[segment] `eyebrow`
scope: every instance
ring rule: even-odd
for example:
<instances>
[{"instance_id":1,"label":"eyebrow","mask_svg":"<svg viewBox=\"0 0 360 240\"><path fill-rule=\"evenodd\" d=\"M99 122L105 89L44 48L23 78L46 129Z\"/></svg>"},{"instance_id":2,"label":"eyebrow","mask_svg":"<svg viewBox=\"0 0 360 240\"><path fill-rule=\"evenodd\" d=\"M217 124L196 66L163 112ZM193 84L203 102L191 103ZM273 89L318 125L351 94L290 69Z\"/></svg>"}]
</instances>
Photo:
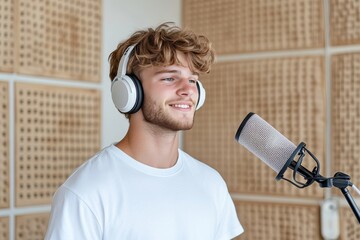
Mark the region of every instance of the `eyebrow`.
<instances>
[{"instance_id":1,"label":"eyebrow","mask_svg":"<svg viewBox=\"0 0 360 240\"><path fill-rule=\"evenodd\" d=\"M157 74L168 73L174 73L180 75L181 75L181 71L177 70L173 69L175 70L168 69L165 69L157 71L155 73L157 76ZM191 73L191 76L195 76L198 77L198 74L194 73Z\"/></svg>"}]
</instances>

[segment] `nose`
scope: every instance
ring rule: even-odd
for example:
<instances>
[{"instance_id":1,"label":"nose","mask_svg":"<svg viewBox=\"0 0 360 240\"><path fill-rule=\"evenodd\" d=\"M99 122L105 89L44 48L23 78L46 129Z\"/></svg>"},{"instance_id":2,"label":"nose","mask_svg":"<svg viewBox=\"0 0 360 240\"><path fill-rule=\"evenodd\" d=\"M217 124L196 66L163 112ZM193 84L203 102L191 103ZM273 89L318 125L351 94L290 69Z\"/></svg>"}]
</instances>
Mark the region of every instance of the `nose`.
<instances>
[{"instance_id":1,"label":"nose","mask_svg":"<svg viewBox=\"0 0 360 240\"><path fill-rule=\"evenodd\" d=\"M196 83L192 83L191 81L187 80L182 80L179 85L179 87L177 91L177 94L180 96L188 96L192 97L197 91L197 88Z\"/></svg>"}]
</instances>

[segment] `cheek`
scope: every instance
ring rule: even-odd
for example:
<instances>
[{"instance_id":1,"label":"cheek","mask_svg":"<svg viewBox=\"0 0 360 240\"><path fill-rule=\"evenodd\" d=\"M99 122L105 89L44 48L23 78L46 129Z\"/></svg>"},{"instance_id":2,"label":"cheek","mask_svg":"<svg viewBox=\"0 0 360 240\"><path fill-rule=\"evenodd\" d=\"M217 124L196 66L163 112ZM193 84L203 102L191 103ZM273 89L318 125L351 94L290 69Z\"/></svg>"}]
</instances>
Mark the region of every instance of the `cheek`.
<instances>
[{"instance_id":1,"label":"cheek","mask_svg":"<svg viewBox=\"0 0 360 240\"><path fill-rule=\"evenodd\" d=\"M146 83L148 84L143 84L143 89L144 93L148 94L149 95L155 95L160 94L164 91L166 90L163 86L154 84Z\"/></svg>"},{"instance_id":2,"label":"cheek","mask_svg":"<svg viewBox=\"0 0 360 240\"><path fill-rule=\"evenodd\" d=\"M151 86L153 87L145 88L143 89L144 93L144 95L156 101L161 101L171 97L173 93L171 89L163 87L164 86Z\"/></svg>"},{"instance_id":3,"label":"cheek","mask_svg":"<svg viewBox=\"0 0 360 240\"><path fill-rule=\"evenodd\" d=\"M146 91L148 92L144 92L143 106L144 105L146 105L148 107L153 108L156 106L162 105L165 104L166 98L161 92Z\"/></svg>"}]
</instances>

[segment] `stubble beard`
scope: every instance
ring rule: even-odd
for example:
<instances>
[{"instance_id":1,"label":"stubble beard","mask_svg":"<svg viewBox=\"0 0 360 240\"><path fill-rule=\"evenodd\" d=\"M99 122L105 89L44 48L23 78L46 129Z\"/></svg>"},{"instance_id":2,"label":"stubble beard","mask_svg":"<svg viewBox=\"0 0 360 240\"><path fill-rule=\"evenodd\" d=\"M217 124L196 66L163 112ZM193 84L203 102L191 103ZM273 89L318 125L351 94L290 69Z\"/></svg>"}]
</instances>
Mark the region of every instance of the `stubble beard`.
<instances>
[{"instance_id":1,"label":"stubble beard","mask_svg":"<svg viewBox=\"0 0 360 240\"><path fill-rule=\"evenodd\" d=\"M194 123L194 116L190 119L188 119L182 120L170 115L170 113L166 113L163 108L156 104L156 102L145 98L144 103L142 107L143 115L146 122L153 124L168 130L177 131L184 130L188 130L192 128Z\"/></svg>"}]
</instances>

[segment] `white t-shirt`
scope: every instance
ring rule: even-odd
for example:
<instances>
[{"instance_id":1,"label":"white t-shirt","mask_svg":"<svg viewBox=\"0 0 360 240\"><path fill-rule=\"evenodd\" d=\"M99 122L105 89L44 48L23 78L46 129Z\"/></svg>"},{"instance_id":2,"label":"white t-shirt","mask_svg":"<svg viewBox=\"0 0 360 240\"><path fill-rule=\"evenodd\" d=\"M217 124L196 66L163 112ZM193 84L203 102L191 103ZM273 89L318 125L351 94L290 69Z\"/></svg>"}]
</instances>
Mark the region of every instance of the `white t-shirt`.
<instances>
[{"instance_id":1,"label":"white t-shirt","mask_svg":"<svg viewBox=\"0 0 360 240\"><path fill-rule=\"evenodd\" d=\"M94 239L113 240L119 239L126 240L177 240L223 240L228 240L242 233L243 229L238 219L234 205L222 177L213 169L197 160L180 150L177 162L173 167L165 169L154 168L136 161L115 146L111 145L102 150L76 170L69 178L57 191L54 196L48 230L45 239L60 240L90 240Z\"/></svg>"}]
</instances>

